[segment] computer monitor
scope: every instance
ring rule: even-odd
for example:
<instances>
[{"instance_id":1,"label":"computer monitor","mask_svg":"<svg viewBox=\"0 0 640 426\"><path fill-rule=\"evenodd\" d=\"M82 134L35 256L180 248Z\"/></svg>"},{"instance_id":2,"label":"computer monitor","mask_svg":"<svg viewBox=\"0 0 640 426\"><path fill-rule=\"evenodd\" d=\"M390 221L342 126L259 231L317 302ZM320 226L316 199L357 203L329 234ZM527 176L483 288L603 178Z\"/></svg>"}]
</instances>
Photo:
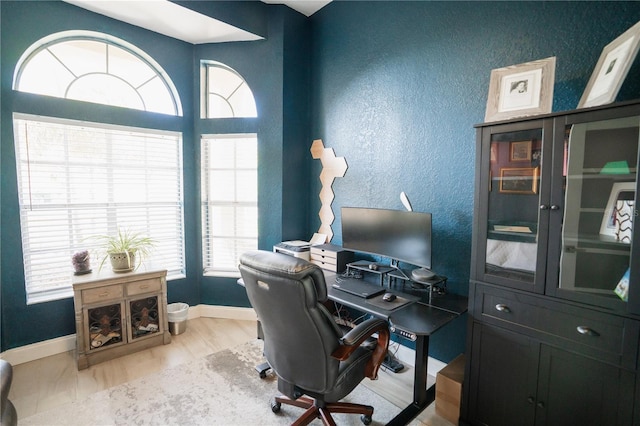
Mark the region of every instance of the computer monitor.
<instances>
[{"instance_id":1,"label":"computer monitor","mask_svg":"<svg viewBox=\"0 0 640 426\"><path fill-rule=\"evenodd\" d=\"M432 217L431 213L371 208L342 207L341 211L342 223L342 246L347 250L381 256L427 269L431 269L431 253Z\"/></svg>"}]
</instances>

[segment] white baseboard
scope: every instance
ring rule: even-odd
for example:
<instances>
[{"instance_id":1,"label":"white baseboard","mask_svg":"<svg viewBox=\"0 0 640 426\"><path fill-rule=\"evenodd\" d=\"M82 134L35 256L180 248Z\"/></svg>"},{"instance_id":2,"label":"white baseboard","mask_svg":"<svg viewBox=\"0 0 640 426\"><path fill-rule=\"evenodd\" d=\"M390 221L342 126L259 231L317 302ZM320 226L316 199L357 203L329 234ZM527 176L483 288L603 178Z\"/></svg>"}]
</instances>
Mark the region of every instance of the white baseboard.
<instances>
[{"instance_id":1,"label":"white baseboard","mask_svg":"<svg viewBox=\"0 0 640 426\"><path fill-rule=\"evenodd\" d=\"M16 365L36 360L42 358L70 351L76 349L76 334L69 335L27 345L5 351L0 353L0 357L13 365ZM246 308L222 306L202 305L198 305L189 308L189 313L188 318L193 319L201 317L220 318L243 320L256 320L257 316L252 308Z\"/></svg>"},{"instance_id":2,"label":"white baseboard","mask_svg":"<svg viewBox=\"0 0 640 426\"><path fill-rule=\"evenodd\" d=\"M253 308L247 308L226 306L210 305L199 305L189 309L189 319L202 317L211 318L219 318L255 321L257 320L257 316Z\"/></svg>"},{"instance_id":3,"label":"white baseboard","mask_svg":"<svg viewBox=\"0 0 640 426\"><path fill-rule=\"evenodd\" d=\"M4 359L13 365L17 365L50 356L70 351L76 349L76 335L72 334L8 350L4 352L0 353L0 358ZM225 306L205 305L198 305L189 308L188 319L193 319L201 317L210 318L220 318L240 320L257 320L257 316L252 308L246 308ZM403 363L409 365L414 366L415 356L415 351L405 346L394 344L397 345L397 351L393 348L396 357ZM435 376L438 371L443 368L446 364L429 356L428 365L428 375Z\"/></svg>"},{"instance_id":4,"label":"white baseboard","mask_svg":"<svg viewBox=\"0 0 640 426\"><path fill-rule=\"evenodd\" d=\"M13 365L17 365L50 356L70 351L76 349L76 335L73 334L23 346L5 351L0 354L0 358L4 359Z\"/></svg>"}]
</instances>

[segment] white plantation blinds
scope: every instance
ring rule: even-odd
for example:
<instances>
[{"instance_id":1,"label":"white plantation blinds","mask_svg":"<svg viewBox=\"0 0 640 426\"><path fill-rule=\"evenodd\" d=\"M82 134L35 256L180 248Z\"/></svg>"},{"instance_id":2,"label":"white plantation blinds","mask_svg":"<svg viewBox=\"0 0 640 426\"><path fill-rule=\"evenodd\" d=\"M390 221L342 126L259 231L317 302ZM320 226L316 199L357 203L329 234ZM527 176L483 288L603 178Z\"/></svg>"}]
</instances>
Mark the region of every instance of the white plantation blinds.
<instances>
[{"instance_id":1,"label":"white plantation blinds","mask_svg":"<svg viewBox=\"0 0 640 426\"><path fill-rule=\"evenodd\" d=\"M258 226L257 187L257 136L253 133L239 135L203 135L201 140L202 168L202 240L203 266L205 275L223 275L236 274L239 256L245 251L257 249Z\"/></svg>"},{"instance_id":2,"label":"white plantation blinds","mask_svg":"<svg viewBox=\"0 0 640 426\"><path fill-rule=\"evenodd\" d=\"M15 114L14 127L25 276L28 303L69 296L71 292L72 265L70 258L75 251L92 248L91 235L114 234L119 227L142 233L154 239L156 244L147 263L167 269L170 277L183 276L185 271L183 224L182 140L180 133L30 116ZM99 266L99 259L92 255L91 266L95 272Z\"/></svg>"}]
</instances>

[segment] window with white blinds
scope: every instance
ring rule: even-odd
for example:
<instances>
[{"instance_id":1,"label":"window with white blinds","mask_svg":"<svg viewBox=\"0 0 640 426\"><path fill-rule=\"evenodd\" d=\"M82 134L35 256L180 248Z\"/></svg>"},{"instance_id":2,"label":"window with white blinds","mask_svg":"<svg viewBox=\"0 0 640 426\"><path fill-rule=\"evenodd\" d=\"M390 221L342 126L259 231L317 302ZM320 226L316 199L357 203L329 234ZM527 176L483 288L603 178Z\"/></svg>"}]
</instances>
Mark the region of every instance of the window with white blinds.
<instances>
[{"instance_id":1,"label":"window with white blinds","mask_svg":"<svg viewBox=\"0 0 640 426\"><path fill-rule=\"evenodd\" d=\"M28 304L70 296L73 271L70 258L74 252L83 249L96 250L92 236L116 233L119 227L150 236L156 243L146 263L168 269L168 277L180 277L185 275L183 200L182 142L181 133L14 114L14 128L25 277ZM100 260L92 256L91 265L95 272L99 266Z\"/></svg>"},{"instance_id":2,"label":"window with white blinds","mask_svg":"<svg viewBox=\"0 0 640 426\"><path fill-rule=\"evenodd\" d=\"M237 275L239 256L245 251L257 249L258 231L257 182L257 134L236 134L234 135L203 135L201 140L202 176L201 182L202 192L202 247L204 275Z\"/></svg>"}]
</instances>

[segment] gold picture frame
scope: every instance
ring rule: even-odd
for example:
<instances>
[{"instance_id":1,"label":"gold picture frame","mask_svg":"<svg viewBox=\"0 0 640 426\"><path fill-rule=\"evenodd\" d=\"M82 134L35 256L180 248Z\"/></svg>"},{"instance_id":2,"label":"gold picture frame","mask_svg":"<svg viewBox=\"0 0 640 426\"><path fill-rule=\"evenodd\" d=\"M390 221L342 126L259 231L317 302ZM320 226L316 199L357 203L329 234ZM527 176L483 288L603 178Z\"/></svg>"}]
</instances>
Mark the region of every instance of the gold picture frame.
<instances>
[{"instance_id":1,"label":"gold picture frame","mask_svg":"<svg viewBox=\"0 0 640 426\"><path fill-rule=\"evenodd\" d=\"M500 168L500 181L499 192L501 193L518 194L538 194L538 187L539 167L522 167L520 168Z\"/></svg>"},{"instance_id":2,"label":"gold picture frame","mask_svg":"<svg viewBox=\"0 0 640 426\"><path fill-rule=\"evenodd\" d=\"M527 141L520 141L510 142L510 162L522 162L526 161L530 162L532 158L532 141L531 140Z\"/></svg>"},{"instance_id":3,"label":"gold picture frame","mask_svg":"<svg viewBox=\"0 0 640 426\"><path fill-rule=\"evenodd\" d=\"M640 46L640 22L638 22L606 46L604 47L594 70L588 82L584 92L578 104L578 108L584 108L607 104L614 101L625 78L636 56Z\"/></svg>"},{"instance_id":4,"label":"gold picture frame","mask_svg":"<svg viewBox=\"0 0 640 426\"><path fill-rule=\"evenodd\" d=\"M555 73L556 57L550 57L544 59L492 70L491 73L485 118L485 122L489 122L539 114L550 113L552 108Z\"/></svg>"}]
</instances>

